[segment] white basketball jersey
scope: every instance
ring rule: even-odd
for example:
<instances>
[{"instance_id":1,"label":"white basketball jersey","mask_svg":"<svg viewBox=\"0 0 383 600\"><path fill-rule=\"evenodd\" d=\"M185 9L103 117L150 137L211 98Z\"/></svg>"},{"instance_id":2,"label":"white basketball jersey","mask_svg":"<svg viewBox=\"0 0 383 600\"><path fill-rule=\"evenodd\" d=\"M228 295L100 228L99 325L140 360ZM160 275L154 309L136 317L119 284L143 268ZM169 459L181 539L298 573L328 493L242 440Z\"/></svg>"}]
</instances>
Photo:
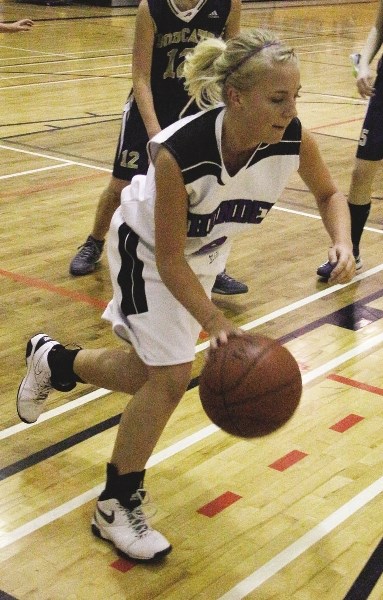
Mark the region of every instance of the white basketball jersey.
<instances>
[{"instance_id":1,"label":"white basketball jersey","mask_svg":"<svg viewBox=\"0 0 383 600\"><path fill-rule=\"evenodd\" d=\"M260 144L245 165L233 176L229 175L222 160L221 141L224 107L218 107L181 120L163 130L148 143L148 151L152 161L162 144L173 155L181 170L188 195L188 228L185 256L209 252L231 240L233 236L250 227L261 223L281 194L293 172L298 170L301 135L301 122L295 117L286 130L282 140L276 144ZM122 196L122 212L127 224L137 233L144 244L150 247L154 247L154 213L155 191L154 168L152 163L147 175L134 177L130 186L124 189Z\"/></svg>"}]
</instances>

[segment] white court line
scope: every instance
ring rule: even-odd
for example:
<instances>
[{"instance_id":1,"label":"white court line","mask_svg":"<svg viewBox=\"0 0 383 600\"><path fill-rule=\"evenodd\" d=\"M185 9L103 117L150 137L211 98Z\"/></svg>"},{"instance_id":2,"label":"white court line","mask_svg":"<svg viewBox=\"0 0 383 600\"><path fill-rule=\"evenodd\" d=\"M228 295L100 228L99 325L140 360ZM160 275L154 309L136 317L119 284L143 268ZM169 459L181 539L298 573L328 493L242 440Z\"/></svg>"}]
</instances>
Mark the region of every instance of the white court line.
<instances>
[{"instance_id":1,"label":"white court line","mask_svg":"<svg viewBox=\"0 0 383 600\"><path fill-rule=\"evenodd\" d=\"M14 90L20 88L24 88L22 89L33 87L48 86L53 85L73 83L87 83L90 81L104 79L100 76L89 77L85 76L80 78L50 81L46 82L28 83L17 85L11 85L1 88L1 92L3 93L9 90ZM108 79L117 78L125 78L125 73L119 73L117 74L112 74L108 75Z\"/></svg>"},{"instance_id":2,"label":"white court line","mask_svg":"<svg viewBox=\"0 0 383 600\"><path fill-rule=\"evenodd\" d=\"M70 163L63 163L61 164L53 165L45 167L35 169L22 172L15 173L7 175L0 176L0 180L14 178L20 176L31 174L33 173L34 174L38 172L50 170L70 166Z\"/></svg>"},{"instance_id":3,"label":"white court line","mask_svg":"<svg viewBox=\"0 0 383 600\"><path fill-rule=\"evenodd\" d=\"M15 65L18 67L24 68L31 67L35 68L38 66L50 66L57 65L61 66L71 62L72 66L76 62L104 61L109 58L113 60L120 58L125 59L133 53L108 54L93 56L86 56L86 54L93 54L95 51L85 51L81 53L72 53L60 55L55 54L51 56L59 56L63 58L60 60L48 60L30 63L25 63L21 65ZM1 63L10 60L19 60L21 59L18 57L4 59L0 59L0 71L3 69L8 69L14 66L9 64L1 65ZM54 75L57 73L53 72L51 73L40 73L40 75ZM110 68L115 68L119 65L112 66ZM47 53L41 53L44 55Z\"/></svg>"},{"instance_id":4,"label":"white court line","mask_svg":"<svg viewBox=\"0 0 383 600\"><path fill-rule=\"evenodd\" d=\"M0 144L0 149L4 149L17 152L61 162L68 164L75 165L111 173L113 169L90 165L85 163L64 159L27 150L23 150L2 144ZM303 211L299 211L294 209L289 209L275 205L271 208L274 210L285 212L319 220L321 219L320 215L317 215ZM383 229L377 229L366 226L364 229L379 234L383 234ZM102 115L96 115L96 118L106 118ZM24 173L17 173L12 176L24 175ZM0 179L9 177L11 176L2 176ZM32 170L27 173L32 173L36 171ZM49 167L45 167L45 169L49 169ZM36 169L37 172L40 169Z\"/></svg>"},{"instance_id":5,"label":"white court line","mask_svg":"<svg viewBox=\"0 0 383 600\"><path fill-rule=\"evenodd\" d=\"M330 295L343 288L376 274L383 270L383 264L382 264L358 275L349 283L340 285L330 286L324 290L285 306L246 324L240 327L243 331L248 331L300 308L321 298ZM27 429L38 425L44 421L48 420L85 404L95 399L106 395L112 393L111 390L101 388L74 400L69 402L59 407L43 413L39 418L38 422L30 424L20 423L7 429L0 431L0 440L4 439ZM209 341L205 341L197 345L195 349L196 353L203 351L209 347ZM308 375L306 374L303 379Z\"/></svg>"},{"instance_id":6,"label":"white court line","mask_svg":"<svg viewBox=\"0 0 383 600\"><path fill-rule=\"evenodd\" d=\"M42 158L50 159L50 160L71 165L80 166L95 170L98 170L110 173L113 171L109 168L105 168L67 159L60 158L45 154L16 148L2 144L0 144L0 149L10 150L16 152L33 156L36 156Z\"/></svg>"},{"instance_id":7,"label":"white court line","mask_svg":"<svg viewBox=\"0 0 383 600\"><path fill-rule=\"evenodd\" d=\"M129 77L131 75L131 71L127 71L126 67L131 65L120 64L122 65L102 66L90 68L88 67L74 69L70 70L61 70L57 73L39 73L31 74L27 73L23 74L10 75L0 74L0 82L9 81L15 79L20 79L18 80L29 78L29 79L34 78L41 77L45 75L56 76L70 75L75 73L79 74L83 73L84 77L87 77L87 73L91 71L95 71L100 70L105 71L109 69L123 69L122 73L125 77ZM105 77L104 75L100 75L101 78Z\"/></svg>"},{"instance_id":8,"label":"white court line","mask_svg":"<svg viewBox=\"0 0 383 600\"><path fill-rule=\"evenodd\" d=\"M315 527L299 538L293 543L247 577L218 599L219 600L241 600L282 569L326 536L338 526L380 494L383 490L383 477L381 477L321 522Z\"/></svg>"},{"instance_id":9,"label":"white court line","mask_svg":"<svg viewBox=\"0 0 383 600\"><path fill-rule=\"evenodd\" d=\"M42 515L20 527L8 533L0 534L0 549L6 547L70 512L88 502L96 498L102 491L104 484L100 484L77 497ZM381 333L367 340L366 340L350 351L346 352L335 359L329 361L320 367L310 372L305 374L302 378L304 384L322 375L352 358L373 348L383 342L383 333ZM162 462L208 437L220 429L213 424L196 432L165 449L153 455L149 460L146 467L149 468ZM341 508L327 519L329 519L342 512ZM320 530L320 524L311 531ZM270 576L277 572L270 570ZM353 509L353 513L358 510L359 506ZM241 598L244 596L233 596L233 598ZM288 549L285 551L289 557ZM375 484L380 483L379 479Z\"/></svg>"},{"instance_id":10,"label":"white court line","mask_svg":"<svg viewBox=\"0 0 383 600\"><path fill-rule=\"evenodd\" d=\"M319 220L321 220L321 216L316 214L308 213L303 211L299 211L294 209L290 209L274 205L271 210L275 210L285 212ZM383 234L383 229L378 229L365 226L363 231L367 230L375 233L382 234Z\"/></svg>"},{"instance_id":11,"label":"white court line","mask_svg":"<svg viewBox=\"0 0 383 600\"><path fill-rule=\"evenodd\" d=\"M47 411L40 416L38 422L32 424L20 423L7 429L0 431L0 440L5 439L13 435L51 419L57 416L84 405L96 399L111 393L111 391L100 387L99 389L84 395L57 408Z\"/></svg>"},{"instance_id":12,"label":"white court line","mask_svg":"<svg viewBox=\"0 0 383 600\"><path fill-rule=\"evenodd\" d=\"M98 50L90 50L73 53L58 54L42 52L34 50L23 49L22 50L29 54L32 54L32 59L35 58L49 56L62 58L59 60L41 60L38 62L25 62L20 64L20 61L24 60L28 57L12 56L4 58L0 57L0 69L6 69L16 67L26 68L29 67L35 68L38 66L60 65L69 62L73 63L77 61L104 60L109 58L114 60L120 58L126 58L133 53L128 48L126 53L121 53L121 48L116 49ZM16 65L9 62L10 61L18 61ZM94 56L95 52L99 53ZM101 53L105 51L105 55ZM16 49L11 47L10 49ZM109 53L114 52L114 54Z\"/></svg>"}]
</instances>

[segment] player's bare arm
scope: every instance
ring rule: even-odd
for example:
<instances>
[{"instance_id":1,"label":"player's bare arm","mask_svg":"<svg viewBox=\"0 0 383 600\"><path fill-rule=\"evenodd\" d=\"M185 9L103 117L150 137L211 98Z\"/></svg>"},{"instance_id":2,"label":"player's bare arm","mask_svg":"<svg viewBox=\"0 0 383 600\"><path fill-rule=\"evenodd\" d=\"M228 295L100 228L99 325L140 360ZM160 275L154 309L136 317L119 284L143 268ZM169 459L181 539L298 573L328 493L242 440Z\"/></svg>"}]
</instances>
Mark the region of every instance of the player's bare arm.
<instances>
[{"instance_id":1,"label":"player's bare arm","mask_svg":"<svg viewBox=\"0 0 383 600\"><path fill-rule=\"evenodd\" d=\"M339 191L331 176L329 171L323 160L316 142L314 138L307 130L303 129L302 136L299 173L302 179L315 197L322 220L331 240L332 244L329 250L329 261L336 265L329 280L332 283L344 283L351 280L355 273L355 263L352 251L350 216L346 198L343 193Z\"/></svg>"},{"instance_id":2,"label":"player's bare arm","mask_svg":"<svg viewBox=\"0 0 383 600\"><path fill-rule=\"evenodd\" d=\"M225 27L224 36L223 36L225 40L229 39L235 36L239 33L240 29L241 7L241 0L231 0L231 10Z\"/></svg>"},{"instance_id":3,"label":"player's bare arm","mask_svg":"<svg viewBox=\"0 0 383 600\"><path fill-rule=\"evenodd\" d=\"M33 27L34 23L31 19L25 18L27 19L22 19L13 23L0 23L0 33L2 32L17 33L15 32L29 31Z\"/></svg>"},{"instance_id":4,"label":"player's bare arm","mask_svg":"<svg viewBox=\"0 0 383 600\"><path fill-rule=\"evenodd\" d=\"M361 53L357 79L357 87L360 94L363 98L368 98L374 94L374 89L373 85L374 79L374 75L370 67L370 64L376 55L383 42L383 0L380 0L376 20L374 25L370 30Z\"/></svg>"},{"instance_id":5,"label":"player's bare arm","mask_svg":"<svg viewBox=\"0 0 383 600\"><path fill-rule=\"evenodd\" d=\"M151 86L152 51L154 43L155 32L147 1L141 0L137 10L135 32L132 60L132 78L134 94L138 107L146 128L149 138L152 137L161 130L155 111Z\"/></svg>"},{"instance_id":6,"label":"player's bare arm","mask_svg":"<svg viewBox=\"0 0 383 600\"><path fill-rule=\"evenodd\" d=\"M162 148L155 159L156 169L155 237L157 267L163 281L171 292L213 338L219 337L223 342L227 341L227 335L235 330L234 326L226 319L221 311L210 301L197 277L188 264L184 254L187 231L187 207L188 199L181 172L178 165L168 150Z\"/></svg>"}]
</instances>

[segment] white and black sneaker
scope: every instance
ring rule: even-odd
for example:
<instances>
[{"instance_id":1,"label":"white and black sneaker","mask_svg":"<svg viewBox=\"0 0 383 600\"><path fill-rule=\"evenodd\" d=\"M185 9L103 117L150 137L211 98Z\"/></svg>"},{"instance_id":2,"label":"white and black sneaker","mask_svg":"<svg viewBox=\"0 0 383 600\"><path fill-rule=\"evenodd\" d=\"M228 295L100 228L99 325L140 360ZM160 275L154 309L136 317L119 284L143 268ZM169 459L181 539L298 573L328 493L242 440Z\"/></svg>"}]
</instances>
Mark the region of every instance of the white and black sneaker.
<instances>
[{"instance_id":1,"label":"white and black sneaker","mask_svg":"<svg viewBox=\"0 0 383 600\"><path fill-rule=\"evenodd\" d=\"M168 554L172 548L167 539L159 532L151 528L142 509L142 501L145 496L145 490L137 490L133 496L141 503L133 509L125 507L116 499L98 500L91 526L92 531L95 536L113 543L119 555L139 561L155 561Z\"/></svg>"},{"instance_id":2,"label":"white and black sneaker","mask_svg":"<svg viewBox=\"0 0 383 600\"><path fill-rule=\"evenodd\" d=\"M35 423L43 410L45 401L52 387L51 382L51 371L48 362L47 357L50 350L60 343L43 334L37 334L28 341L26 349L26 358L27 372L18 389L16 406L18 414L21 420L27 423Z\"/></svg>"}]
</instances>

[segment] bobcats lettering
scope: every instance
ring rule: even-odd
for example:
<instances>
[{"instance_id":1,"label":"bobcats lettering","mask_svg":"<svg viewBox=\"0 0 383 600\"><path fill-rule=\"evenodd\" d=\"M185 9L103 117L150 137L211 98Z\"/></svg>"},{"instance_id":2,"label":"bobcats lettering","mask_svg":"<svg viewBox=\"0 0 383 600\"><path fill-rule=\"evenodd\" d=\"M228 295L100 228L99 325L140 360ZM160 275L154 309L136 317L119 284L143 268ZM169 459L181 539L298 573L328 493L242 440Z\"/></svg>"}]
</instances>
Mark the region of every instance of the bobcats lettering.
<instances>
[{"instance_id":1,"label":"bobcats lettering","mask_svg":"<svg viewBox=\"0 0 383 600\"><path fill-rule=\"evenodd\" d=\"M215 35L208 31L200 29L195 29L191 30L188 28L183 28L182 30L163 34L158 34L156 41L156 48L163 48L168 46L172 44L189 43L196 44L200 41L207 38L211 37L215 37Z\"/></svg>"}]
</instances>

